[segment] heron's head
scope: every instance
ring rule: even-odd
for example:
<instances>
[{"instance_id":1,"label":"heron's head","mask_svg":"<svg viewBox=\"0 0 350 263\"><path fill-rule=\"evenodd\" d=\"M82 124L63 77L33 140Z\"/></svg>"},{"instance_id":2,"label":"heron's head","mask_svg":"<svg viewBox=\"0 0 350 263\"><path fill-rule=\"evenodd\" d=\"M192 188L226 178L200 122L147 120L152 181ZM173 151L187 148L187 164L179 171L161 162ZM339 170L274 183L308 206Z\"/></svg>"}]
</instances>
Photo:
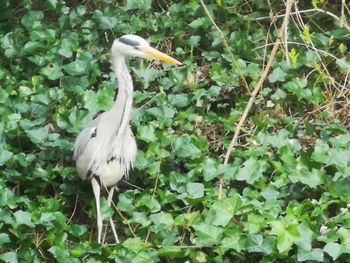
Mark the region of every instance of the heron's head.
<instances>
[{"instance_id":1,"label":"heron's head","mask_svg":"<svg viewBox=\"0 0 350 263\"><path fill-rule=\"evenodd\" d=\"M135 35L125 35L115 40L114 41L112 47L112 55L121 54L119 55L127 56L154 59L167 62L173 64L177 65L181 65L182 63L166 54L161 52L156 49L151 47L148 41L139 36Z\"/></svg>"}]
</instances>

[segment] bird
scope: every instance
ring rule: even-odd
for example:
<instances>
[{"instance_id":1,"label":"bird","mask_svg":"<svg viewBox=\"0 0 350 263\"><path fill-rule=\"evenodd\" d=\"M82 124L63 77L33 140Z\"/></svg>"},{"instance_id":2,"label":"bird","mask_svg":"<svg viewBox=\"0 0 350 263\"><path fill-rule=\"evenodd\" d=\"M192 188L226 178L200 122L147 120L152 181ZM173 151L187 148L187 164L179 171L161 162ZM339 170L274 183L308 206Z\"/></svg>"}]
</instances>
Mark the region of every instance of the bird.
<instances>
[{"instance_id":1,"label":"bird","mask_svg":"<svg viewBox=\"0 0 350 263\"><path fill-rule=\"evenodd\" d=\"M108 193L107 203L110 207L116 185L124 176L127 180L136 157L137 147L135 138L130 127L130 123L133 99L133 82L126 63L126 57L134 57L145 58L167 62L176 65L181 65L181 62L162 52L152 47L146 39L136 35L128 34L114 40L111 48L112 60L112 64L118 84L118 89L116 99L111 109L102 113L90 121L77 137L75 142L73 158L76 163L77 174L81 179L90 181L92 186L96 204L97 224L97 242L101 245L102 227L103 226L100 202L100 197L101 189L106 189ZM112 218L110 218L110 224L116 243L120 243L118 237Z\"/></svg>"}]
</instances>

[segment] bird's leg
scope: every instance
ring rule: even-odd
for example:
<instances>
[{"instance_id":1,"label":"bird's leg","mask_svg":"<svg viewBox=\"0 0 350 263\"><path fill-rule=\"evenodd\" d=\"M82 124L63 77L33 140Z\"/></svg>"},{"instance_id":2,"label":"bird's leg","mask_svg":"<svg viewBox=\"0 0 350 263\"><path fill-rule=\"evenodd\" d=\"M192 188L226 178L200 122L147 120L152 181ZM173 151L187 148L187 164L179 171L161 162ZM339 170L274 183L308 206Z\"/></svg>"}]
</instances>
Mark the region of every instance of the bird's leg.
<instances>
[{"instance_id":1,"label":"bird's leg","mask_svg":"<svg viewBox=\"0 0 350 263\"><path fill-rule=\"evenodd\" d=\"M119 240L115 227L112 217L110 219L110 225L112 229L113 234L115 238L116 243L118 244L119 242ZM111 204L114 191L115 187L112 187L109 192L107 200L108 206L111 207Z\"/></svg>"},{"instance_id":2,"label":"bird's leg","mask_svg":"<svg viewBox=\"0 0 350 263\"><path fill-rule=\"evenodd\" d=\"M102 220L100 202L100 186L97 181L95 177L92 177L91 182L93 190L95 197L96 203L97 221L98 234L98 238L97 240L99 244L101 244L102 228Z\"/></svg>"}]
</instances>

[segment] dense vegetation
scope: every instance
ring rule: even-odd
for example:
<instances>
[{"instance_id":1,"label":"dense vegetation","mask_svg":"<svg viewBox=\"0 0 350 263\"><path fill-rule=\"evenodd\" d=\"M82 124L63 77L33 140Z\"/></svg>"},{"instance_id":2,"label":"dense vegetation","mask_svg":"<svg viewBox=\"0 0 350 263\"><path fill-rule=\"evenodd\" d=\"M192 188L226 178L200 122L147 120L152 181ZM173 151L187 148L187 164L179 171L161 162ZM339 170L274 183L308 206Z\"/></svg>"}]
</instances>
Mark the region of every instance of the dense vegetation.
<instances>
[{"instance_id":1,"label":"dense vegetation","mask_svg":"<svg viewBox=\"0 0 350 263\"><path fill-rule=\"evenodd\" d=\"M228 163L224 166L224 157L241 116L266 64L286 9L284 1L242 0L206 1L206 6L221 32L215 27L199 1L117 0L1 0L0 8L0 259L6 262L185 262L296 262L307 261L330 262L349 262L350 246L350 132L350 55L349 7L340 1L314 0L300 1L293 6L285 37L276 54L272 68L253 104ZM139 147L137 159L129 184L122 183L113 209L109 209L103 199L104 215L115 219L121 241L119 245L96 245L95 203L90 185L77 177L72 156L74 139L88 121L99 112L109 109L114 101L117 84L111 68L109 50L113 39L127 33L134 33L149 39L152 45L182 61L185 65L176 68L157 62L129 60L136 87L132 125ZM114 242L110 229L105 236L105 244Z\"/></svg>"}]
</instances>

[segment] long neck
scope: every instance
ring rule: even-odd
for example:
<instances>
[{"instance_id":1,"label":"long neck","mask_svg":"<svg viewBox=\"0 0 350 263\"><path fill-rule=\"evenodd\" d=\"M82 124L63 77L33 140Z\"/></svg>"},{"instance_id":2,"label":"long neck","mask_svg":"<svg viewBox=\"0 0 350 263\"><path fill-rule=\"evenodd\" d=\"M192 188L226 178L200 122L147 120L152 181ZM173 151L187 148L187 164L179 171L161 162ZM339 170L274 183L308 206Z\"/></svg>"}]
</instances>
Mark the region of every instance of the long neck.
<instances>
[{"instance_id":1,"label":"long neck","mask_svg":"<svg viewBox=\"0 0 350 263\"><path fill-rule=\"evenodd\" d=\"M120 116L119 120L115 120L120 123L117 127L117 135L120 136L125 133L129 123L131 114L133 98L133 84L131 76L126 65L124 56L120 56L116 55L118 56L113 57L113 63L117 78L118 82L118 92L116 100L111 110L115 116Z\"/></svg>"},{"instance_id":2,"label":"long neck","mask_svg":"<svg viewBox=\"0 0 350 263\"><path fill-rule=\"evenodd\" d=\"M102 115L105 119L99 122L100 132L97 132L97 145L93 156L89 164L91 170L96 173L100 167L100 165L105 163L113 157L122 157L122 148L121 143L123 143L122 139L128 127L132 108L133 94L133 85L131 77L126 66L124 56L114 54L112 59L118 82L118 92L116 100L112 108L104 115Z\"/></svg>"}]
</instances>

